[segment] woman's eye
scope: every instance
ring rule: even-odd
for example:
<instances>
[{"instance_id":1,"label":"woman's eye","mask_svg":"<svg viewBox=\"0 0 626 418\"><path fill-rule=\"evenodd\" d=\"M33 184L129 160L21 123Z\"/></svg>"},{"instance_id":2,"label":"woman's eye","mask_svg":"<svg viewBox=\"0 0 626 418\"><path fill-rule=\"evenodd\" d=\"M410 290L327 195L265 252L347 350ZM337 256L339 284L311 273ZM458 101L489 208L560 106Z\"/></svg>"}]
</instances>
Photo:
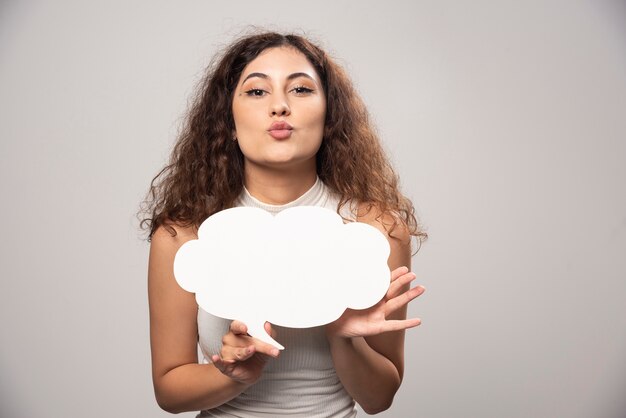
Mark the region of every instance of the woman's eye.
<instances>
[{"instance_id":1,"label":"woman's eye","mask_svg":"<svg viewBox=\"0 0 626 418\"><path fill-rule=\"evenodd\" d=\"M246 95L250 96L261 97L264 95L265 91L261 89L252 89L245 91Z\"/></svg>"},{"instance_id":2,"label":"woman's eye","mask_svg":"<svg viewBox=\"0 0 626 418\"><path fill-rule=\"evenodd\" d=\"M292 89L298 94L307 94L312 92L313 90L309 88L303 86L299 86Z\"/></svg>"}]
</instances>

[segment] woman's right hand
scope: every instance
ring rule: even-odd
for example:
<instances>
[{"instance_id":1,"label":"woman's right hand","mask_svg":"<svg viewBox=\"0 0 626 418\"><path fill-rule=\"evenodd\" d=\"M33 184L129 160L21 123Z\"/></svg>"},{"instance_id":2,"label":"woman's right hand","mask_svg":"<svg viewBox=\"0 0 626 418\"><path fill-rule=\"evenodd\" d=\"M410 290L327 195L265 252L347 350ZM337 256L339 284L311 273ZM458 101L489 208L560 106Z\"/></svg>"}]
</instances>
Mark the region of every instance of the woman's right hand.
<instances>
[{"instance_id":1,"label":"woman's right hand","mask_svg":"<svg viewBox=\"0 0 626 418\"><path fill-rule=\"evenodd\" d=\"M223 336L222 341L222 347L219 354L213 355L211 359L216 368L231 379L248 386L254 384L260 377L267 361L268 357L276 358L279 354L279 350L271 345L258 340L252 337L247 334L247 326L241 322L236 320L231 323L228 333ZM275 335L270 323L266 322L265 329L273 338Z\"/></svg>"}]
</instances>

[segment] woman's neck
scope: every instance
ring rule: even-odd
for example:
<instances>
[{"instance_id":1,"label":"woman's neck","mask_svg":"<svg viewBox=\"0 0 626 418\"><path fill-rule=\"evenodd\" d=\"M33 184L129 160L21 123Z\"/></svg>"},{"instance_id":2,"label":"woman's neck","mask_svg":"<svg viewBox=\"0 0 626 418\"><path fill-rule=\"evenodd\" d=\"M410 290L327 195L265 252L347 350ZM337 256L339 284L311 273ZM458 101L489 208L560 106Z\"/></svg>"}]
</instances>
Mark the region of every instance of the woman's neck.
<instances>
[{"instance_id":1,"label":"woman's neck","mask_svg":"<svg viewBox=\"0 0 626 418\"><path fill-rule=\"evenodd\" d=\"M314 186L317 179L317 174L314 164L312 168L302 169L300 166L298 170L273 169L266 167L261 167L251 164L246 164L244 172L245 180L244 184L250 195L262 202L274 205L282 205L294 201Z\"/></svg>"}]
</instances>

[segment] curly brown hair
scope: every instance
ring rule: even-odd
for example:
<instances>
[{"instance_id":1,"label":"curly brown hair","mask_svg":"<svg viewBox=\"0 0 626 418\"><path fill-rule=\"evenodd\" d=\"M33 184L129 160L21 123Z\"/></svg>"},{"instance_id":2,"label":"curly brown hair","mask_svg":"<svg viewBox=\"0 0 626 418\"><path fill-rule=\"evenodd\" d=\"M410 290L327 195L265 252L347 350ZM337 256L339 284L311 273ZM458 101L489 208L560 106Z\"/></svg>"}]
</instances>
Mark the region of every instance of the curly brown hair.
<instances>
[{"instance_id":1,"label":"curly brown hair","mask_svg":"<svg viewBox=\"0 0 626 418\"><path fill-rule=\"evenodd\" d=\"M218 211L232 207L244 187L244 157L236 142L231 139L235 127L232 111L233 93L244 68L264 50L276 47L292 47L304 54L319 74L326 97L326 115L323 140L316 157L317 174L324 184L340 196L337 212L350 200L365 204L367 213L375 206L378 219L385 214L394 214L389 235L400 221L405 225L410 235L417 238L418 248L427 237L418 224L412 202L400 192L397 176L388 159L372 124L365 106L344 70L319 47L301 35L265 32L241 37L213 58L195 96L178 140L174 147L168 164L152 179L149 191L139 213L145 215L140 224L141 229L149 229L148 242L160 225L164 226L174 237L177 233L171 225L197 228L207 218Z\"/></svg>"}]
</instances>

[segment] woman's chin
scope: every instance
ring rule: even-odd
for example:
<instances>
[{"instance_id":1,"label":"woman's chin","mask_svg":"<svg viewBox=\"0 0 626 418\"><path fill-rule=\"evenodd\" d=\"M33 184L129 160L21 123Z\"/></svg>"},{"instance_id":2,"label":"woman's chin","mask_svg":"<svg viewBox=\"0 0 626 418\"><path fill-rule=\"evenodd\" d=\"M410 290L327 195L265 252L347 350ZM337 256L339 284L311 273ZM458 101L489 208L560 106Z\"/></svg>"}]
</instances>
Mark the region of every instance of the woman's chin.
<instances>
[{"instance_id":1,"label":"woman's chin","mask_svg":"<svg viewBox=\"0 0 626 418\"><path fill-rule=\"evenodd\" d=\"M269 158L261 159L263 160L249 161L253 164L257 166L273 169L289 169L311 167L315 170L315 156L296 156L291 154L287 155L279 155L273 155Z\"/></svg>"}]
</instances>

